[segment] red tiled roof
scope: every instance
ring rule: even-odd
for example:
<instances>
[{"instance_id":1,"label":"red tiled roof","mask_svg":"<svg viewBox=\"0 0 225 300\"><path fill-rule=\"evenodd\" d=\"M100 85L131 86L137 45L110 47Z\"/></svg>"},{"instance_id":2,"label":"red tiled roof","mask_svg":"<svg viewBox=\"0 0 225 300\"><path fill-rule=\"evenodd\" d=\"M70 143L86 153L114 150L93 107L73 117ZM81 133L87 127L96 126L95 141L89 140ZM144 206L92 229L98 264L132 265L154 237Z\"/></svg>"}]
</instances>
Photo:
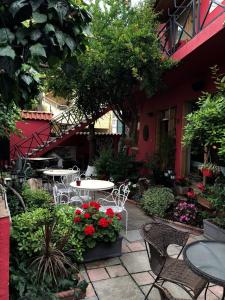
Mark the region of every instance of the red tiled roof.
<instances>
[{"instance_id":1,"label":"red tiled roof","mask_svg":"<svg viewBox=\"0 0 225 300\"><path fill-rule=\"evenodd\" d=\"M21 113L21 114L22 119L26 119L41 120L51 120L53 116L53 114L48 112L42 111L31 111L23 110Z\"/></svg>"}]
</instances>

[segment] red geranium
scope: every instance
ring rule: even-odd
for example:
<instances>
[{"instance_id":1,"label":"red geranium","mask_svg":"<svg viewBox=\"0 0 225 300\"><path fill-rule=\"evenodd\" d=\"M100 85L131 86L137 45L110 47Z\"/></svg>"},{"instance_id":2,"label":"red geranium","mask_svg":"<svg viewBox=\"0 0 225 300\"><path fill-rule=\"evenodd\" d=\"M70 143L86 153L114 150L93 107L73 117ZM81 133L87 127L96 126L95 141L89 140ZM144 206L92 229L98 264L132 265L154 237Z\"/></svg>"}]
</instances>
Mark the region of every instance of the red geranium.
<instances>
[{"instance_id":1,"label":"red geranium","mask_svg":"<svg viewBox=\"0 0 225 300\"><path fill-rule=\"evenodd\" d=\"M88 203L84 203L83 205L82 203L82 208L84 209L88 209L89 208L89 204Z\"/></svg>"},{"instance_id":2,"label":"red geranium","mask_svg":"<svg viewBox=\"0 0 225 300\"><path fill-rule=\"evenodd\" d=\"M98 222L98 224L100 227L107 228L109 225L109 223L107 219L105 218L100 218Z\"/></svg>"},{"instance_id":3,"label":"red geranium","mask_svg":"<svg viewBox=\"0 0 225 300\"><path fill-rule=\"evenodd\" d=\"M95 232L95 227L94 229L93 225L87 225L84 229L85 236L86 235L88 235L92 236Z\"/></svg>"},{"instance_id":4,"label":"red geranium","mask_svg":"<svg viewBox=\"0 0 225 300\"><path fill-rule=\"evenodd\" d=\"M108 222L110 224L114 221L111 219L109 219Z\"/></svg>"},{"instance_id":5,"label":"red geranium","mask_svg":"<svg viewBox=\"0 0 225 300\"><path fill-rule=\"evenodd\" d=\"M115 214L114 213L113 209L112 208L108 208L106 211L106 215L111 218L113 218Z\"/></svg>"},{"instance_id":6,"label":"red geranium","mask_svg":"<svg viewBox=\"0 0 225 300\"><path fill-rule=\"evenodd\" d=\"M190 191L188 191L187 194L188 197L193 199L194 197L195 199L195 195L196 196L194 191L192 190Z\"/></svg>"},{"instance_id":7,"label":"red geranium","mask_svg":"<svg viewBox=\"0 0 225 300\"><path fill-rule=\"evenodd\" d=\"M81 215L82 211L78 209L75 211L76 216L77 215Z\"/></svg>"},{"instance_id":8,"label":"red geranium","mask_svg":"<svg viewBox=\"0 0 225 300\"><path fill-rule=\"evenodd\" d=\"M199 190L204 191L205 189L205 187L203 183L199 183L196 185Z\"/></svg>"},{"instance_id":9,"label":"red geranium","mask_svg":"<svg viewBox=\"0 0 225 300\"><path fill-rule=\"evenodd\" d=\"M119 221L120 219L121 221L122 217L120 213L118 213L116 214L116 215Z\"/></svg>"},{"instance_id":10,"label":"red geranium","mask_svg":"<svg viewBox=\"0 0 225 300\"><path fill-rule=\"evenodd\" d=\"M76 223L80 222L81 220L81 218L79 217L75 217L73 222Z\"/></svg>"},{"instance_id":11,"label":"red geranium","mask_svg":"<svg viewBox=\"0 0 225 300\"><path fill-rule=\"evenodd\" d=\"M90 218L91 215L88 213L84 213L84 218L86 219Z\"/></svg>"},{"instance_id":12,"label":"red geranium","mask_svg":"<svg viewBox=\"0 0 225 300\"><path fill-rule=\"evenodd\" d=\"M89 203L92 208L93 206L96 210L100 210L99 209L101 206L98 202L92 201Z\"/></svg>"}]
</instances>

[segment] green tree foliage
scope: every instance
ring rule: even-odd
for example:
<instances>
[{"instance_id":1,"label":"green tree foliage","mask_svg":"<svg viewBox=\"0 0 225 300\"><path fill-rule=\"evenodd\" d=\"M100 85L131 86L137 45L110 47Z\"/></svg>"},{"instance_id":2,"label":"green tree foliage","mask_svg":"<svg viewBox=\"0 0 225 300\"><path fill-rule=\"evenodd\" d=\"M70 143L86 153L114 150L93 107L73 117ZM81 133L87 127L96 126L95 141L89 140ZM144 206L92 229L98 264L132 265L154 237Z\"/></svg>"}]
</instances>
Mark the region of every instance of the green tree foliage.
<instances>
[{"instance_id":1,"label":"green tree foliage","mask_svg":"<svg viewBox=\"0 0 225 300\"><path fill-rule=\"evenodd\" d=\"M148 92L149 95L153 95L158 89L162 72L171 64L167 61L164 61L159 50L159 45L157 39L157 18L149 2L144 2L135 7L128 6L125 0L98 0L91 4L90 10L93 16L92 29L89 40L86 52L79 55L78 63L74 69L70 66L71 70L69 77L65 77L62 83L63 73L58 69L51 77L51 81L49 87L59 94L69 99L76 99L76 103L84 113L94 115L98 113L101 108L107 105L111 107L123 121L129 123L131 118L137 116L137 107L132 95L137 86Z\"/></svg>"},{"instance_id":2,"label":"green tree foliage","mask_svg":"<svg viewBox=\"0 0 225 300\"><path fill-rule=\"evenodd\" d=\"M85 48L84 43L86 26L90 20L90 16L82 5L82 1L66 0L2 0L0 6L0 100L6 107L8 113L0 116L0 127L10 129L1 131L1 135L7 135L11 130L16 128L12 124L15 119L14 104L18 105L22 107L37 95L41 77L40 73L44 68L52 66L62 60L65 61L71 57L75 52L80 52ZM11 125L8 128L6 121ZM11 110L13 112L10 117Z\"/></svg>"},{"instance_id":3,"label":"green tree foliage","mask_svg":"<svg viewBox=\"0 0 225 300\"><path fill-rule=\"evenodd\" d=\"M215 93L205 93L199 98L198 103L199 109L187 115L187 124L184 129L183 141L185 145L191 145L193 140L197 140L205 147L209 150L214 145L216 145L218 149L218 153L223 156L225 155L225 124L224 120L225 112L225 76L218 75L218 70L215 66L213 69L213 75L215 83L217 89Z\"/></svg>"}]
</instances>

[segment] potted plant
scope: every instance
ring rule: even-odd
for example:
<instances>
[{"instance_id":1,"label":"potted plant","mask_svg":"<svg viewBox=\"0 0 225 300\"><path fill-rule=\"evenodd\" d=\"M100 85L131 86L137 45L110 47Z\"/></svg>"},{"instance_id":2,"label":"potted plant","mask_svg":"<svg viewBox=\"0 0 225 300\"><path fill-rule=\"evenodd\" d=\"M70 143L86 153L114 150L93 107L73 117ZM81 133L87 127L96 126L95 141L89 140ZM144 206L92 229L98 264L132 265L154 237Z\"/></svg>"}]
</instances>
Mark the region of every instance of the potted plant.
<instances>
[{"instance_id":1,"label":"potted plant","mask_svg":"<svg viewBox=\"0 0 225 300\"><path fill-rule=\"evenodd\" d=\"M85 262L111 257L120 256L122 252L122 237L118 236L121 229L121 215L114 212L112 208L108 208L106 212L100 212L99 209L101 205L97 202L91 201L92 202L82 204L82 209L76 209L74 215L74 229L77 233L77 236L83 243L84 248L86 249L83 255L83 258Z\"/></svg>"},{"instance_id":2,"label":"potted plant","mask_svg":"<svg viewBox=\"0 0 225 300\"><path fill-rule=\"evenodd\" d=\"M182 223L194 225L196 221L197 212L197 208L195 204L185 200L180 200L174 210L174 214L173 216L174 220L175 220Z\"/></svg>"},{"instance_id":3,"label":"potted plant","mask_svg":"<svg viewBox=\"0 0 225 300\"><path fill-rule=\"evenodd\" d=\"M220 168L216 165L212 163L205 163L203 164L198 168L201 170L201 171L204 177L213 177L211 176L215 175L219 174L220 170Z\"/></svg>"},{"instance_id":4,"label":"potted plant","mask_svg":"<svg viewBox=\"0 0 225 300\"><path fill-rule=\"evenodd\" d=\"M210 186L206 186L202 183L198 183L196 186L198 190L197 194L196 192L197 198L197 202L203 207L211 210L212 208L213 210L213 204L211 200L210 200L212 196L213 192L211 187L210 189Z\"/></svg>"},{"instance_id":5,"label":"potted plant","mask_svg":"<svg viewBox=\"0 0 225 300\"><path fill-rule=\"evenodd\" d=\"M204 228L204 235L208 238L216 240L224 241L225 242L225 193L225 185L223 184L214 184L214 185L210 187L211 195L210 193L209 200L216 211L216 217L208 219L203 220Z\"/></svg>"}]
</instances>

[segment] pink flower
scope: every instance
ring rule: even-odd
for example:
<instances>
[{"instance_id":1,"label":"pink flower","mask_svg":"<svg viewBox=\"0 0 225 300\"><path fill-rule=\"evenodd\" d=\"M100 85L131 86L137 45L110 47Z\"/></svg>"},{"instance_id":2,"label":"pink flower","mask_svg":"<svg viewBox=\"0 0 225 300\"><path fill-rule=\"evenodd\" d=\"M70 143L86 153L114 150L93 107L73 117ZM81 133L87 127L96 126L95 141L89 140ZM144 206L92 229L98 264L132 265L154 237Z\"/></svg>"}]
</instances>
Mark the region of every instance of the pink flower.
<instances>
[{"instance_id":1,"label":"pink flower","mask_svg":"<svg viewBox=\"0 0 225 300\"><path fill-rule=\"evenodd\" d=\"M203 183L199 183L196 185L199 190L204 191L205 189L205 185Z\"/></svg>"}]
</instances>

